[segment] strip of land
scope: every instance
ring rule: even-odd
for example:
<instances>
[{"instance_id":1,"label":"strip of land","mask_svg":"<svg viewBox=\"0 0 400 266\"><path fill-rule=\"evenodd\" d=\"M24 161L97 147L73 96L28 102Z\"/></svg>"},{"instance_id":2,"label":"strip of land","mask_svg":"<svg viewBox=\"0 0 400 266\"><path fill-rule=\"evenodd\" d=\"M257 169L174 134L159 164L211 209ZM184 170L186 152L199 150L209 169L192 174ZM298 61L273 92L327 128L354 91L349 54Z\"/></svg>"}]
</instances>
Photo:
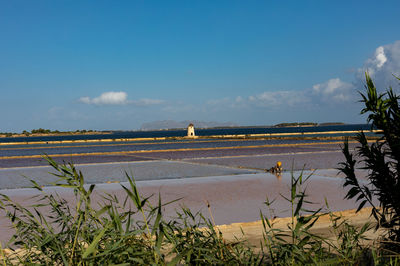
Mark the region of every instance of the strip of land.
<instances>
[{"instance_id":1,"label":"strip of land","mask_svg":"<svg viewBox=\"0 0 400 266\"><path fill-rule=\"evenodd\" d=\"M271 139L283 137L308 136L314 136L318 138L325 139L320 135L331 135L356 134L361 132L359 131L324 131L320 132L299 132L277 133L255 134L247 134L225 135L196 136L192 137L178 137L180 136L172 137L162 137L140 138L118 138L88 139L66 140L44 141L36 141L4 142L0 142L0 145L18 145L51 144L76 143L110 142L121 142L144 141L152 141L156 140L160 141L171 140L177 140L200 139L260 139L267 138ZM381 133L381 130L369 130L363 132L367 133ZM342 139L342 136L340 136L336 139ZM42 136L47 136L45 135L39 135Z\"/></svg>"}]
</instances>

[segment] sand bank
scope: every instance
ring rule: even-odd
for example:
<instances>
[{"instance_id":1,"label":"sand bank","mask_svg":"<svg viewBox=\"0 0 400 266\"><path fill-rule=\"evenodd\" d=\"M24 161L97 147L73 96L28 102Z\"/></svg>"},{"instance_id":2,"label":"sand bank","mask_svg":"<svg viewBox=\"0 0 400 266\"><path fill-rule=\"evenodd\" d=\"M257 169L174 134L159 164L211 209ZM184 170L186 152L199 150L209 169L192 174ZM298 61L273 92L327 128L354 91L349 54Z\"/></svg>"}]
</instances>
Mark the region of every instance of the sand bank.
<instances>
[{"instance_id":1,"label":"sand bank","mask_svg":"<svg viewBox=\"0 0 400 266\"><path fill-rule=\"evenodd\" d=\"M238 238L246 241L257 250L260 248L260 244L263 240L263 229L262 220L244 223L237 223L215 226L222 233L223 237L226 241L235 242ZM354 226L359 229L368 222L370 224L370 228L364 235L366 239L360 241L364 245L371 245L382 236L383 230L375 231L374 227L376 223L375 219L371 216L371 207L366 207L356 213L355 209L335 212L333 212L333 215L342 218L337 222L345 221L349 224ZM337 236L332 227L332 222L330 216L327 214L318 219L310 231L312 233L330 240L336 245ZM273 219L270 221L274 224L273 228L283 230L287 230L288 224L292 222L290 217L280 218Z\"/></svg>"}]
</instances>

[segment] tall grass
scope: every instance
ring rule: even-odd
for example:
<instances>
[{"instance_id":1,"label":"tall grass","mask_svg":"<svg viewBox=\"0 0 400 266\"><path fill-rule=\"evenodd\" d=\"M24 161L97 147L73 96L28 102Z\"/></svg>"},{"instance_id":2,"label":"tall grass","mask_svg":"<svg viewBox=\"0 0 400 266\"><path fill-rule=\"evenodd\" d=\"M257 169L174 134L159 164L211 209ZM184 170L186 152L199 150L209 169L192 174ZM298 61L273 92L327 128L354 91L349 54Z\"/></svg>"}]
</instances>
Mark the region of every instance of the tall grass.
<instances>
[{"instance_id":1,"label":"tall grass","mask_svg":"<svg viewBox=\"0 0 400 266\"><path fill-rule=\"evenodd\" d=\"M296 179L292 174L289 197L283 196L288 203L292 217L286 229L276 228L272 216L261 214L264 233L259 253L244 240L226 241L213 222L200 213L192 213L190 209L183 207L177 211L174 219L165 219L162 208L172 202L163 203L159 194L155 207L150 202L149 197L142 197L133 178L127 174L128 186L122 186L125 196L122 201L112 194L102 194L102 204L92 204L94 185L85 186L83 174L77 170L73 164L57 164L51 158L45 157L54 170L58 179L53 185L69 188L74 191L75 199L74 203L68 202L57 195L45 193L35 181L31 180L33 187L42 193L34 198L34 204L25 207L12 200L6 195L0 194L0 207L9 219L15 232L6 246L17 251L5 254L2 249L0 264L7 265L27 264L60 265L168 265L290 265L315 264L348 265L357 265L364 262L381 263L389 262L362 246L360 242L369 225L359 229L349 224L331 213L323 214L320 208L311 211L304 185L309 179L301 174ZM333 241L312 233L313 226L322 215L330 215L337 240ZM267 198L266 204L272 214L273 202ZM397 259L392 259L392 263L398 263Z\"/></svg>"}]
</instances>

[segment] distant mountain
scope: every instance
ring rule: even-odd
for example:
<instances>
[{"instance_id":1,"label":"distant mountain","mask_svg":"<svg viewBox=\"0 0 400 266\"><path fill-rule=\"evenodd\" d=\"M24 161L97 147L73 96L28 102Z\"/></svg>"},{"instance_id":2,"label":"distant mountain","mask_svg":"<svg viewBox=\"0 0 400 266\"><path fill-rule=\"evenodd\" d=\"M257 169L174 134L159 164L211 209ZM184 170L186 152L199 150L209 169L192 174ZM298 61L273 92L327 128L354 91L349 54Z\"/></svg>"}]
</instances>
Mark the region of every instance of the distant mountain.
<instances>
[{"instance_id":1,"label":"distant mountain","mask_svg":"<svg viewBox=\"0 0 400 266\"><path fill-rule=\"evenodd\" d=\"M237 124L230 122L214 122L190 120L180 121L168 120L164 120L162 121L157 121L145 123L142 124L141 129L142 130L155 130L176 129L187 128L187 126L191 123L193 124L195 128L203 128L224 127L233 127L238 126Z\"/></svg>"}]
</instances>

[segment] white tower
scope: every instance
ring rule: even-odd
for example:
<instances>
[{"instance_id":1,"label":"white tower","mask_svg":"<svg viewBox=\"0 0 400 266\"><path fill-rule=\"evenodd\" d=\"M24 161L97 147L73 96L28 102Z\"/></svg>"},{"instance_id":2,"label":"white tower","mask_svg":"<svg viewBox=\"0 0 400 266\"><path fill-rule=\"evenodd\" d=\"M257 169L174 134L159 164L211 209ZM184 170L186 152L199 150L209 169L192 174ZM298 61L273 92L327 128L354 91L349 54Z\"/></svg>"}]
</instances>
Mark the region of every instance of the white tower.
<instances>
[{"instance_id":1,"label":"white tower","mask_svg":"<svg viewBox=\"0 0 400 266\"><path fill-rule=\"evenodd\" d=\"M187 132L187 137L195 137L194 126L192 123L188 125Z\"/></svg>"}]
</instances>

